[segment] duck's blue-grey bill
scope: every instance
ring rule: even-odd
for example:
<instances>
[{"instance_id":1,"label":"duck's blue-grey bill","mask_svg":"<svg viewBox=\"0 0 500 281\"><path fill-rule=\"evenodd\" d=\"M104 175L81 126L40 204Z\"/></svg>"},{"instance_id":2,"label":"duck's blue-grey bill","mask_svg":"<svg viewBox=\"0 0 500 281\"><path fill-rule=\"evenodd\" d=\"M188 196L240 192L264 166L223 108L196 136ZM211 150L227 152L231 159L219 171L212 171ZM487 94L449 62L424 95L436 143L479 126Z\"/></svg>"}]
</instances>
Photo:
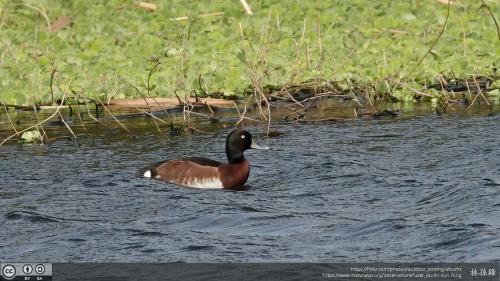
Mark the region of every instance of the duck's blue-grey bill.
<instances>
[{"instance_id":1,"label":"duck's blue-grey bill","mask_svg":"<svg viewBox=\"0 0 500 281\"><path fill-rule=\"evenodd\" d=\"M251 146L249 146L253 149L261 149L266 150L271 149L267 146L260 145L253 140L252 141Z\"/></svg>"}]
</instances>

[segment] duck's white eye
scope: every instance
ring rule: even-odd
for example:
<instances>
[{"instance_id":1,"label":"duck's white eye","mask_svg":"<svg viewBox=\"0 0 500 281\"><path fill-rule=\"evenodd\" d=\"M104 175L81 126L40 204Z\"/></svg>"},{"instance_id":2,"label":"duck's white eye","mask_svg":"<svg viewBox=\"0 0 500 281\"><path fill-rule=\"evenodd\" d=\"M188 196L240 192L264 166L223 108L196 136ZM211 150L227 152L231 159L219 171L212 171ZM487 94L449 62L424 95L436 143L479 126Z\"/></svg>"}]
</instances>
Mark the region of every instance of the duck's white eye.
<instances>
[{"instance_id":1,"label":"duck's white eye","mask_svg":"<svg viewBox=\"0 0 500 281\"><path fill-rule=\"evenodd\" d=\"M241 138L244 139L245 139L246 136L245 135L241 135Z\"/></svg>"}]
</instances>

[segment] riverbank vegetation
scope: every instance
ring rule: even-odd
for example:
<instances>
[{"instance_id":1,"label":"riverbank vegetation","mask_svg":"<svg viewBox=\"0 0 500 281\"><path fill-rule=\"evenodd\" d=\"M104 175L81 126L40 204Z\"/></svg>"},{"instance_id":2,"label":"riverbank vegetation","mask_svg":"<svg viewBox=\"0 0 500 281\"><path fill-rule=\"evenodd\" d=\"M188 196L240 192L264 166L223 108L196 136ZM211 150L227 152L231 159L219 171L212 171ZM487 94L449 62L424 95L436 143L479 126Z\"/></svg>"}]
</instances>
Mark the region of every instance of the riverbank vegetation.
<instances>
[{"instance_id":1,"label":"riverbank vegetation","mask_svg":"<svg viewBox=\"0 0 500 281\"><path fill-rule=\"evenodd\" d=\"M122 121L132 116L116 116L115 108L135 109L134 116L147 117L161 135L176 134L180 122L185 131L200 131L191 121L202 120L226 126L217 112L230 112L235 119L229 126L253 121L267 126L267 135L272 135L271 120L279 119L295 122L319 122L345 120L356 118L393 118L399 114L386 106L391 103L408 104L423 100L438 115L468 110L476 103L493 111L492 102L500 100L500 75L497 69L500 62L500 30L498 20L499 2L494 0L469 1L459 0L372 1L364 0L342 1L244 1L173 1L153 3L116 0L106 1L89 1L36 0L10 1L0 0L0 109L0 123L13 131L0 145L9 141L30 142L47 142L61 137L51 138L43 126L61 126L78 144L78 137L90 122L103 125L112 121L127 133L132 133ZM20 122L19 110L34 110L32 122ZM40 108L50 108L48 113L38 115ZM169 113L179 113L181 119L176 121ZM62 112L67 107L68 117Z\"/></svg>"},{"instance_id":2,"label":"riverbank vegetation","mask_svg":"<svg viewBox=\"0 0 500 281\"><path fill-rule=\"evenodd\" d=\"M237 1L171 1L148 5L131 1L40 1L1 1L0 12L0 103L7 105L30 106L42 104L58 104L64 97L66 103L102 101L119 98L210 96L229 98L242 97L247 93L261 95L289 96L290 91L301 92L302 88L319 94L332 92L372 100L377 99L407 101L436 98L454 86L498 95L498 67L500 57L498 19L499 2L491 0L477 1L426 1L371 1L365 0L343 1L249 1L252 15Z\"/></svg>"}]
</instances>

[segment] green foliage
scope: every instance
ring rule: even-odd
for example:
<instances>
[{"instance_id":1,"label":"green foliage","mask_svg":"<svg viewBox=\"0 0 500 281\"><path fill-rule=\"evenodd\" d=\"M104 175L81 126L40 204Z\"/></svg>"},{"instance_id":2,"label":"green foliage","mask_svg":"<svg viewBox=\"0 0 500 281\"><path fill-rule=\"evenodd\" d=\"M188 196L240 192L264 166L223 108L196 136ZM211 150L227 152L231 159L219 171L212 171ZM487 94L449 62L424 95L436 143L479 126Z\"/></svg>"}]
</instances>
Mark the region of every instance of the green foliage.
<instances>
[{"instance_id":1,"label":"green foliage","mask_svg":"<svg viewBox=\"0 0 500 281\"><path fill-rule=\"evenodd\" d=\"M19 143L34 143L41 142L42 138L40 131L36 130L28 130L30 131L26 131L22 134L20 140L19 138Z\"/></svg>"},{"instance_id":2,"label":"green foliage","mask_svg":"<svg viewBox=\"0 0 500 281\"><path fill-rule=\"evenodd\" d=\"M73 89L90 97L139 97L138 91L124 85L134 85L145 95L152 56L158 57L162 64L150 78L150 95L173 96L174 90L181 94L200 93L200 76L207 93L222 93L226 96L239 95L252 86L251 73L256 74L262 85L296 84L313 78L325 80L338 80L339 84L354 83L374 85L379 94L392 95L398 99L410 101L414 99L413 93L405 89L388 89L384 82L389 78L406 79L412 86L432 82L438 74L465 78L472 74L490 74L493 67L500 65L500 52L495 26L487 11L481 8L481 1L463 1L451 7L447 28L431 53L410 77L406 76L437 38L446 17L447 7L434 1L420 1L418 6L412 1L371 1L367 0L339 1L283 1L275 0L250 2L255 15L246 15L238 1L188 1L182 0L158 1L158 9L152 13L138 8L134 1L28 0L25 1L0 1L0 102L27 105L38 102L51 103L50 87L50 74L54 68L58 70L54 82L54 98L60 98L61 92ZM65 15L71 16L73 24L56 32L49 32L43 11L51 22ZM494 12L499 10L499 1L486 1ZM204 14L222 12L222 16L199 16ZM171 20L186 15L190 20Z\"/></svg>"},{"instance_id":3,"label":"green foliage","mask_svg":"<svg viewBox=\"0 0 500 281\"><path fill-rule=\"evenodd\" d=\"M493 90L489 92L488 91L488 96L493 99L498 100L500 99L500 89L496 89L494 90Z\"/></svg>"}]
</instances>

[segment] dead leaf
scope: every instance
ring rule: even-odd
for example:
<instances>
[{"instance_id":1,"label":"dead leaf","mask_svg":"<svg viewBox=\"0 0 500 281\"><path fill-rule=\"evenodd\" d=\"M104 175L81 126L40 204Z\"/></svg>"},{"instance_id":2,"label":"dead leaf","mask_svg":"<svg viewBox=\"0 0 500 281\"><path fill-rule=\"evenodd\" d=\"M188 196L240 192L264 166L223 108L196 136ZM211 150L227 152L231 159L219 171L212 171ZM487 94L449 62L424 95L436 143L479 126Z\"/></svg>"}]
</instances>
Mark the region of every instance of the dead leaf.
<instances>
[{"instance_id":1,"label":"dead leaf","mask_svg":"<svg viewBox=\"0 0 500 281\"><path fill-rule=\"evenodd\" d=\"M145 9L152 12L156 10L157 7L156 4L145 2L140 2L137 4L140 8Z\"/></svg>"},{"instance_id":2,"label":"dead leaf","mask_svg":"<svg viewBox=\"0 0 500 281\"><path fill-rule=\"evenodd\" d=\"M69 25L72 23L71 17L67 16L63 16L58 19L50 25L50 31L52 32L56 32Z\"/></svg>"},{"instance_id":3,"label":"dead leaf","mask_svg":"<svg viewBox=\"0 0 500 281\"><path fill-rule=\"evenodd\" d=\"M453 0L438 0L436 1L442 4L446 4L447 6L448 2L450 2L450 5L453 5L457 3Z\"/></svg>"}]
</instances>

